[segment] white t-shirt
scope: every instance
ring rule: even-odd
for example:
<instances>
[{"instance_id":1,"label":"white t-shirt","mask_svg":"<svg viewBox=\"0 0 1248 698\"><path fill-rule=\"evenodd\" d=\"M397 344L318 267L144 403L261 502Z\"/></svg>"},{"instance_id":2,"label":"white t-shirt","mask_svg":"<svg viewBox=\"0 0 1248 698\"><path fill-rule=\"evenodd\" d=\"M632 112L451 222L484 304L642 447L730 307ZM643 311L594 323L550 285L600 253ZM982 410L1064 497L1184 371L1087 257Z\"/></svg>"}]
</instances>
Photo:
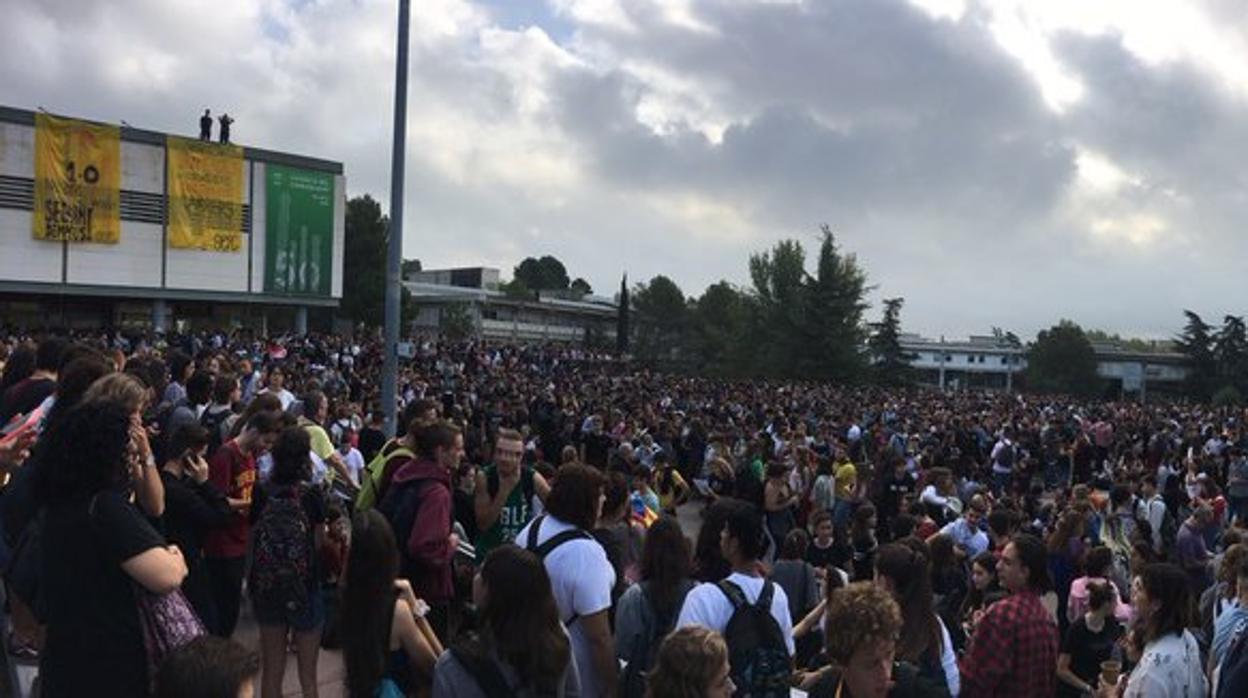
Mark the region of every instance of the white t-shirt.
<instances>
[{"instance_id":1,"label":"white t-shirt","mask_svg":"<svg viewBox=\"0 0 1248 698\"><path fill-rule=\"evenodd\" d=\"M683 604L676 627L699 625L724 634L733 613L733 606L722 590L712 583L701 583L690 591ZM792 626L787 597L783 589L777 584L773 584L774 589L771 607L771 613L778 623L784 637L789 654L793 655L795 651ZM748 602L756 603L763 588L764 578L748 576L735 571L726 579L740 588Z\"/></svg>"},{"instance_id":2,"label":"white t-shirt","mask_svg":"<svg viewBox=\"0 0 1248 698\"><path fill-rule=\"evenodd\" d=\"M1201 663L1200 649L1194 637L1186 630L1180 635L1172 633L1149 644L1145 649L1139 662L1128 678L1125 694L1125 698L1202 698L1208 694L1208 685Z\"/></svg>"},{"instance_id":3,"label":"white t-shirt","mask_svg":"<svg viewBox=\"0 0 1248 698\"><path fill-rule=\"evenodd\" d=\"M338 452L344 463L349 473L354 484L359 485L361 481L361 471L366 467L362 455L358 449L352 447L344 453L341 449Z\"/></svg>"},{"instance_id":4,"label":"white t-shirt","mask_svg":"<svg viewBox=\"0 0 1248 698\"><path fill-rule=\"evenodd\" d=\"M295 401L295 395L288 390L284 388L279 391L275 391L266 387L260 394L269 393L274 394L280 401L283 411L289 410L291 406Z\"/></svg>"},{"instance_id":5,"label":"white t-shirt","mask_svg":"<svg viewBox=\"0 0 1248 698\"><path fill-rule=\"evenodd\" d=\"M611 592L616 580L615 573L601 545L593 539L574 539L559 546L548 554L544 563L551 580L553 592L562 620L566 622L575 615L581 618L606 610L611 606ZM578 620L569 625L568 630L580 680L581 696L599 696L602 692L583 623ZM574 529L574 526L551 516L545 516L530 523L517 534L515 542L523 547L527 545L529 530L539 519L541 523L536 543L540 544L562 532Z\"/></svg>"}]
</instances>

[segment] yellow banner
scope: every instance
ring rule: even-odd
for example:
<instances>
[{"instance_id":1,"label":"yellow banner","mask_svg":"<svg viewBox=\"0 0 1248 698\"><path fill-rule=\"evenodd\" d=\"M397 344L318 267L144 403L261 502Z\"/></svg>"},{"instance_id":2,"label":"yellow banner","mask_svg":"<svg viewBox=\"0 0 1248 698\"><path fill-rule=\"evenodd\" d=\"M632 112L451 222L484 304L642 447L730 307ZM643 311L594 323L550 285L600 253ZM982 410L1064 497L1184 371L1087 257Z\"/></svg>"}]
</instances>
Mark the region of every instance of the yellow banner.
<instances>
[{"instance_id":1,"label":"yellow banner","mask_svg":"<svg viewBox=\"0 0 1248 698\"><path fill-rule=\"evenodd\" d=\"M34 212L33 219L33 234L36 239L56 241L118 243L121 231L120 211L121 155L119 127L95 124L41 113L36 115Z\"/></svg>"},{"instance_id":2,"label":"yellow banner","mask_svg":"<svg viewBox=\"0 0 1248 698\"><path fill-rule=\"evenodd\" d=\"M169 136L166 142L169 208L168 235L169 247L224 252L239 252L242 248L244 164L242 147L217 144Z\"/></svg>"}]
</instances>

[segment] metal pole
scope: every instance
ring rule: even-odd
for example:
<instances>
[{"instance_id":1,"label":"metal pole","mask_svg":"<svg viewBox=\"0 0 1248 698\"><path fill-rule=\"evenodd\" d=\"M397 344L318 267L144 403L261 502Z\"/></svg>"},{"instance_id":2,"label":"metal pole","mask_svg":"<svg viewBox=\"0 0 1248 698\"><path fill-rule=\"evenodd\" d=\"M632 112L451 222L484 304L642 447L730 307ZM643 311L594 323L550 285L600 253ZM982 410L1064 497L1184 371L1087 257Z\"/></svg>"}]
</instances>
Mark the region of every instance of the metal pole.
<instances>
[{"instance_id":1,"label":"metal pole","mask_svg":"<svg viewBox=\"0 0 1248 698\"><path fill-rule=\"evenodd\" d=\"M392 170L390 200L391 210L388 233L384 318L384 358L381 391L381 399L385 417L384 428L387 434L395 434L397 418L398 357L397 352L400 333L400 280L402 252L407 92L409 0L399 0L394 113L394 130L392 150Z\"/></svg>"}]
</instances>

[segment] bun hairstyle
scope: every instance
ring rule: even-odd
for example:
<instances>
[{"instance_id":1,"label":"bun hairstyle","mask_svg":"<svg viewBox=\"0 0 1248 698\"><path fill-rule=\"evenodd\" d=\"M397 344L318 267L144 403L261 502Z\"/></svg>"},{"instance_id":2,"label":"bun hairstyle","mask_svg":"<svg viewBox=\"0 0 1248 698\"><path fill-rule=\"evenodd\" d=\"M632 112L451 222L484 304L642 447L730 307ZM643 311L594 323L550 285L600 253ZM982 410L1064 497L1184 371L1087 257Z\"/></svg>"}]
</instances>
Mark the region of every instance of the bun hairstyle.
<instances>
[{"instance_id":1,"label":"bun hairstyle","mask_svg":"<svg viewBox=\"0 0 1248 698\"><path fill-rule=\"evenodd\" d=\"M1116 594L1114 589L1109 582L1093 582L1088 585L1088 609L1094 611L1099 610L1115 601Z\"/></svg>"}]
</instances>

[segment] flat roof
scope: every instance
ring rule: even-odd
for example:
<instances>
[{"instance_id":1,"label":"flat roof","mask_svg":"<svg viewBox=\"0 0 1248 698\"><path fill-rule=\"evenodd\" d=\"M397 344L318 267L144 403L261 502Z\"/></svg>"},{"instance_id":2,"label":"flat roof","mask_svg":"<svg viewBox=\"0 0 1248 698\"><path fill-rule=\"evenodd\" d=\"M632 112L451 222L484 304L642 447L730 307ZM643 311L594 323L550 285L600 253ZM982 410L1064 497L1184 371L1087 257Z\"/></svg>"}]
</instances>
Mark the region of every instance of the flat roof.
<instances>
[{"instance_id":1,"label":"flat roof","mask_svg":"<svg viewBox=\"0 0 1248 698\"><path fill-rule=\"evenodd\" d=\"M344 170L342 163L319 158L252 147L243 145L245 159L325 172L337 175L343 174ZM171 134L124 125L119 125L121 130L121 140L164 147L167 135L195 138L193 135ZM0 121L22 125L34 126L36 111L0 105ZM77 117L65 116L93 123L108 123Z\"/></svg>"}]
</instances>

